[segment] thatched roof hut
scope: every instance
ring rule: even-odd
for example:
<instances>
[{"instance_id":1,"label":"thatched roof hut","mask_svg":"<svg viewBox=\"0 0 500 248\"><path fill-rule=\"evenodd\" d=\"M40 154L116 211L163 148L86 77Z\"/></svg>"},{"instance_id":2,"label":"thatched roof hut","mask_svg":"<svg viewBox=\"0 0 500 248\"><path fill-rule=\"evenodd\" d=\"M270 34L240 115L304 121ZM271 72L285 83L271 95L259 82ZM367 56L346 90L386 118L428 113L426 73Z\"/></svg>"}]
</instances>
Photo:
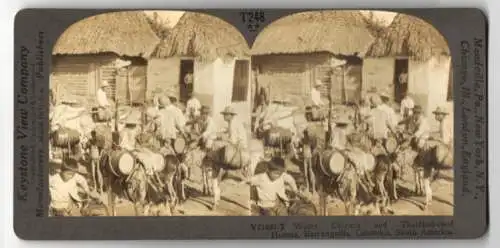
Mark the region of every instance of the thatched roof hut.
<instances>
[{"instance_id":1,"label":"thatched roof hut","mask_svg":"<svg viewBox=\"0 0 500 248\"><path fill-rule=\"evenodd\" d=\"M249 53L247 42L241 34L235 27L219 18L205 14L193 12L186 12L181 18L171 32L170 36L166 40L162 41L155 51L153 56L159 58L165 58L175 56L181 56L192 57L201 60L211 61L217 58L236 57L247 57Z\"/></svg>"},{"instance_id":2,"label":"thatched roof hut","mask_svg":"<svg viewBox=\"0 0 500 248\"><path fill-rule=\"evenodd\" d=\"M394 57L401 56L408 57L414 60L425 61L429 60L432 56L438 56L442 55L449 56L450 53L447 42L443 36L430 24L417 17L404 14L398 14L388 28L386 33L375 41L370 48L366 56L375 57Z\"/></svg>"},{"instance_id":3,"label":"thatched roof hut","mask_svg":"<svg viewBox=\"0 0 500 248\"><path fill-rule=\"evenodd\" d=\"M117 12L107 13L89 17L78 22L72 25L59 37L53 50L53 55L76 55L106 53L114 53L120 56L139 57L148 58L160 41L152 29L144 12L140 11L125 11L123 12Z\"/></svg>"},{"instance_id":4,"label":"thatched roof hut","mask_svg":"<svg viewBox=\"0 0 500 248\"><path fill-rule=\"evenodd\" d=\"M304 12L284 17L274 22L260 33L252 48L252 55L285 54L292 54L318 52L328 52L334 54L351 55L357 53L362 56L367 50L374 39L367 27L362 15L359 11L315 11L311 12Z\"/></svg>"}]
</instances>

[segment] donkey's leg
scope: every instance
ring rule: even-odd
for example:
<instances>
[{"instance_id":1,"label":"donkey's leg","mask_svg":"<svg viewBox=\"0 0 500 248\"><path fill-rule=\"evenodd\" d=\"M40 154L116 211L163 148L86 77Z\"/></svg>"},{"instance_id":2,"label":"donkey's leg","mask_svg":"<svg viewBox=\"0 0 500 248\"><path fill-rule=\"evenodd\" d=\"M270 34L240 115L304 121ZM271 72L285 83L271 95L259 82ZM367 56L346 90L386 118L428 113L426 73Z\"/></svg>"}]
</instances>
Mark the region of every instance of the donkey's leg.
<instances>
[{"instance_id":1,"label":"donkey's leg","mask_svg":"<svg viewBox=\"0 0 500 248\"><path fill-rule=\"evenodd\" d=\"M420 169L418 167L414 167L414 173L415 189L414 191L416 195L421 195L421 188L422 190L421 184L421 180Z\"/></svg>"},{"instance_id":2,"label":"donkey's leg","mask_svg":"<svg viewBox=\"0 0 500 248\"><path fill-rule=\"evenodd\" d=\"M221 182L222 177L224 173L224 170L220 168L217 170L216 170L213 176L212 182L214 198L213 196L213 208L211 209L215 210L217 209L221 196L221 191L219 183Z\"/></svg>"},{"instance_id":3,"label":"donkey's leg","mask_svg":"<svg viewBox=\"0 0 500 248\"><path fill-rule=\"evenodd\" d=\"M431 205L433 194L430 182L431 180L432 175L434 171L434 169L432 168L425 168L423 174L423 187L424 185L425 198L424 209L426 209Z\"/></svg>"},{"instance_id":4,"label":"donkey's leg","mask_svg":"<svg viewBox=\"0 0 500 248\"><path fill-rule=\"evenodd\" d=\"M97 165L98 161L96 159L92 158L90 162L91 164L91 169L92 183L94 184L94 188L97 192L101 193L103 191L100 191L99 183L97 177Z\"/></svg>"},{"instance_id":5,"label":"donkey's leg","mask_svg":"<svg viewBox=\"0 0 500 248\"><path fill-rule=\"evenodd\" d=\"M114 186L113 188L114 181L112 175L108 176L108 200L107 198L109 210L111 216L116 216L115 201L115 195L113 191Z\"/></svg>"},{"instance_id":6,"label":"donkey's leg","mask_svg":"<svg viewBox=\"0 0 500 248\"><path fill-rule=\"evenodd\" d=\"M207 172L207 168L202 164L201 170L202 176L202 191L203 195L208 195L208 181Z\"/></svg>"},{"instance_id":7,"label":"donkey's leg","mask_svg":"<svg viewBox=\"0 0 500 248\"><path fill-rule=\"evenodd\" d=\"M309 192L310 187L310 183L309 178L310 178L309 171L310 164L309 163L308 158L304 158L303 163L303 169L305 182L306 188L306 192Z\"/></svg>"},{"instance_id":8,"label":"donkey's leg","mask_svg":"<svg viewBox=\"0 0 500 248\"><path fill-rule=\"evenodd\" d=\"M311 189L312 189L311 191L313 195L313 197L316 193L316 177L314 172L313 169L312 159L310 158L308 158L309 162L309 165L307 169L309 170L309 174Z\"/></svg>"}]
</instances>

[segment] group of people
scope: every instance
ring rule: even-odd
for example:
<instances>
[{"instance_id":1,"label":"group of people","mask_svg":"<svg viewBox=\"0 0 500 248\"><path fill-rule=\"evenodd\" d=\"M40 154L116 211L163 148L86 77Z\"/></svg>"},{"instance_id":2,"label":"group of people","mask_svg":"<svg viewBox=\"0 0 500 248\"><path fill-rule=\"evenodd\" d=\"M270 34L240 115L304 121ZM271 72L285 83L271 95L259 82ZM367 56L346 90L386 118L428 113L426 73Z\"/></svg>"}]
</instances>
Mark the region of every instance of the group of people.
<instances>
[{"instance_id":1,"label":"group of people","mask_svg":"<svg viewBox=\"0 0 500 248\"><path fill-rule=\"evenodd\" d=\"M453 127L449 113L444 107L439 106L432 112L438 124L438 130L432 130L431 120L426 117L421 105L416 104L409 94L405 94L397 111L393 106L390 95L384 92L377 92L377 90L370 90L367 95L356 107L354 116L343 115L337 116L332 116L332 127L328 139L328 148L343 151L356 149L358 144L353 144L351 137L355 134L362 134L369 138L369 148L372 153L374 148L379 148L381 152L388 152L388 140L393 137L398 143L408 141L413 145L418 153L429 148L429 141L436 141L448 146L452 152L453 140ZM280 202L288 202L288 198L284 193L285 186L289 186L289 190L296 191L297 187L293 178L287 174L284 168L284 159L277 157L268 160L268 171L255 176L248 182L256 188L258 201L254 204L258 215L278 214ZM255 109L257 118L254 131L258 130L260 119L264 118L267 112L272 111L272 107L267 100L267 96L263 90L258 97L260 105ZM328 107L327 102L321 99L321 92L322 82L318 82L312 87L310 98L311 108L324 109ZM286 102L278 103L287 106ZM303 137L302 143L307 141Z\"/></svg>"},{"instance_id":2,"label":"group of people","mask_svg":"<svg viewBox=\"0 0 500 248\"><path fill-rule=\"evenodd\" d=\"M224 122L218 123L213 119L211 108L206 105L202 105L198 99L192 94L186 104L185 111L181 110L176 97L171 95L161 94L154 99L145 109L145 114L141 111L131 111L119 129L119 136L118 149L122 149L132 153L138 149L146 146L151 149L156 149L162 154L175 154L174 143L179 138L184 139L187 144L193 144L207 151L212 151L217 148L214 141L223 141L245 150L247 146L247 132L242 123L236 117L238 113L232 106L228 106L220 113ZM82 202L78 192L88 196L101 197L96 190L88 186L87 179L81 175L87 174L78 158L70 156L62 160L60 170L56 173L50 176L49 183L51 202L50 208L52 215L66 215L70 213L74 202ZM106 92L110 86L108 82L103 82L97 92L96 97L97 111L113 117L114 107ZM148 146L141 138L141 134L148 134L156 140L154 147ZM67 109L77 108L74 101L64 100L59 103L66 108L58 108L63 112ZM63 126L68 120L62 118L54 118L50 120L55 120ZM189 174L188 166L181 162L181 169ZM78 130L81 135L80 139L88 134L81 133L82 130Z\"/></svg>"}]
</instances>

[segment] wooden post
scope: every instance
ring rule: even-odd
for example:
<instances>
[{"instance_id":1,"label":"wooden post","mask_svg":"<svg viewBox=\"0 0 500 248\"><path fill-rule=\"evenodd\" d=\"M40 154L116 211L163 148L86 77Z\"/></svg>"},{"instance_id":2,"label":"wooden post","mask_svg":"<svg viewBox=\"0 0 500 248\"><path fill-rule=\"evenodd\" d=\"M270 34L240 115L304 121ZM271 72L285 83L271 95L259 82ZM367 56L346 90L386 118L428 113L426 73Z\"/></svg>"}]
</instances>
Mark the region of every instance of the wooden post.
<instances>
[{"instance_id":1,"label":"wooden post","mask_svg":"<svg viewBox=\"0 0 500 248\"><path fill-rule=\"evenodd\" d=\"M325 148L326 146L327 148L331 141L332 127L333 104L333 91L332 93L333 86L332 88L333 81L333 77L335 72L334 70L336 69L333 69L331 74L330 77L330 83L328 86L328 98L329 102L328 117L327 123L328 127L327 128L327 132L325 140Z\"/></svg>"}]
</instances>

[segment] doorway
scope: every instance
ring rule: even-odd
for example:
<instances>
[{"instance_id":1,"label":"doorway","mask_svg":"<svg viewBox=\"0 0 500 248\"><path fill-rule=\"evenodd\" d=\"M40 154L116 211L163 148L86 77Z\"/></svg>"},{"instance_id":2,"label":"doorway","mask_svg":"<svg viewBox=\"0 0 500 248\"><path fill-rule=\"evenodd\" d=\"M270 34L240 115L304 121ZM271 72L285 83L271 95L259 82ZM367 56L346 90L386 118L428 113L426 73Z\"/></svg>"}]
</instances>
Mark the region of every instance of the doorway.
<instances>
[{"instance_id":1,"label":"doorway","mask_svg":"<svg viewBox=\"0 0 500 248\"><path fill-rule=\"evenodd\" d=\"M232 96L231 101L234 102L243 102L247 101L249 82L249 72L250 66L248 60L235 60L234 71Z\"/></svg>"},{"instance_id":2,"label":"doorway","mask_svg":"<svg viewBox=\"0 0 500 248\"><path fill-rule=\"evenodd\" d=\"M193 93L194 85L194 60L190 59L184 59L180 61L180 65L179 92L179 100L180 102L185 104L189 99L190 94Z\"/></svg>"},{"instance_id":3,"label":"doorway","mask_svg":"<svg viewBox=\"0 0 500 248\"><path fill-rule=\"evenodd\" d=\"M403 58L401 59L396 59L395 62L394 84L394 100L398 103L400 103L404 97L405 94L408 90L408 72L409 62L407 58Z\"/></svg>"}]
</instances>

